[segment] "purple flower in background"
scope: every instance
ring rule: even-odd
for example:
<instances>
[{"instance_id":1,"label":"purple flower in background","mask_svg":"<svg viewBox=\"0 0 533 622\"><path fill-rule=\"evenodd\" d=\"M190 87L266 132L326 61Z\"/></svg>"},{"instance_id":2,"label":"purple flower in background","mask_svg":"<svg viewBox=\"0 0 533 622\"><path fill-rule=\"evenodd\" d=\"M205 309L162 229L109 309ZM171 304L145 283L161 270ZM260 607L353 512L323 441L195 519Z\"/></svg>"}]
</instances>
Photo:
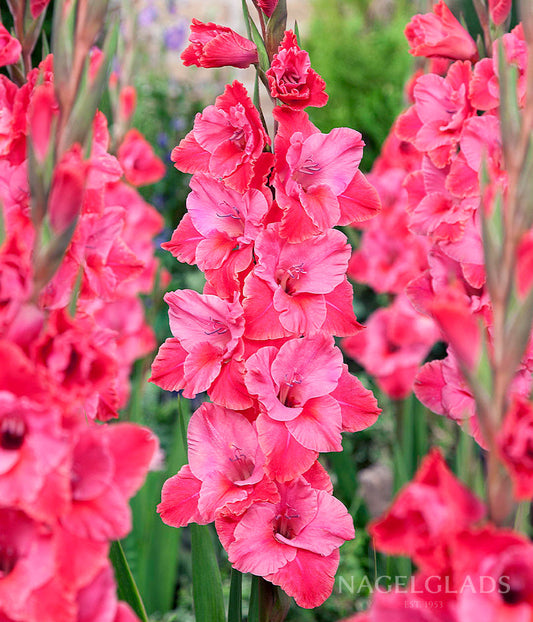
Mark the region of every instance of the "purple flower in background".
<instances>
[{"instance_id":1,"label":"purple flower in background","mask_svg":"<svg viewBox=\"0 0 533 622\"><path fill-rule=\"evenodd\" d=\"M172 124L173 129L179 132L183 130L186 126L186 124L185 119L184 119L180 117L177 117L173 119Z\"/></svg>"},{"instance_id":2,"label":"purple flower in background","mask_svg":"<svg viewBox=\"0 0 533 622\"><path fill-rule=\"evenodd\" d=\"M187 38L187 27L184 21L178 24L173 26L168 27L164 32L164 41L165 47L169 50L175 51L179 51L183 48Z\"/></svg>"},{"instance_id":3,"label":"purple flower in background","mask_svg":"<svg viewBox=\"0 0 533 622\"><path fill-rule=\"evenodd\" d=\"M168 135L164 132L160 132L157 136L157 145L162 148L167 148L169 143L169 139Z\"/></svg>"},{"instance_id":4,"label":"purple flower in background","mask_svg":"<svg viewBox=\"0 0 533 622\"><path fill-rule=\"evenodd\" d=\"M157 19L158 15L156 8L152 6L148 6L138 13L138 25L141 27L147 27Z\"/></svg>"},{"instance_id":5,"label":"purple flower in background","mask_svg":"<svg viewBox=\"0 0 533 622\"><path fill-rule=\"evenodd\" d=\"M167 8L168 12L172 14L176 14L177 10L177 4L176 0L167 0Z\"/></svg>"}]
</instances>

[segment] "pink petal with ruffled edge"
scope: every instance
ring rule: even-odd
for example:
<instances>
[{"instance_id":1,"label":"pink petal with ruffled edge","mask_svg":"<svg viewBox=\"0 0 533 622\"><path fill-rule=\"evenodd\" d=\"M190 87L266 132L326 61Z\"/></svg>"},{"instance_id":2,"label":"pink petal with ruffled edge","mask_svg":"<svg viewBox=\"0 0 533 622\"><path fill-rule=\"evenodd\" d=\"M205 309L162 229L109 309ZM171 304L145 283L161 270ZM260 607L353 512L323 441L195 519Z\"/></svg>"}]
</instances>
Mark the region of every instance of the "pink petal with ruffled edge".
<instances>
[{"instance_id":1,"label":"pink petal with ruffled edge","mask_svg":"<svg viewBox=\"0 0 533 622\"><path fill-rule=\"evenodd\" d=\"M163 522L168 525L175 527L181 527L193 522L200 524L204 524L210 521L204 521L198 510L198 503L201 485L201 481L192 474L189 465L184 465L177 474L170 478L164 483L162 491L162 499L157 507L157 511L160 515Z\"/></svg>"},{"instance_id":2,"label":"pink petal with ruffled edge","mask_svg":"<svg viewBox=\"0 0 533 622\"><path fill-rule=\"evenodd\" d=\"M274 573L296 557L296 549L279 542L275 539L273 529L277 511L277 507L273 505L264 503L256 503L248 509L236 527L234 533L234 540L227 548L229 560L236 569L244 573L249 572L261 576Z\"/></svg>"},{"instance_id":3,"label":"pink petal with ruffled edge","mask_svg":"<svg viewBox=\"0 0 533 622\"><path fill-rule=\"evenodd\" d=\"M309 469L318 457L318 452L307 449L300 445L289 432L285 423L276 421L264 414L260 414L256 421L260 446L267 458L265 469L268 476L279 481L287 481L297 477Z\"/></svg>"},{"instance_id":4,"label":"pink petal with ruffled edge","mask_svg":"<svg viewBox=\"0 0 533 622\"><path fill-rule=\"evenodd\" d=\"M299 416L294 420L286 422L287 428L295 439L303 446L309 449L320 452L342 451L341 437L342 423L341 410L339 404L333 397L326 395L308 400Z\"/></svg>"},{"instance_id":5,"label":"pink petal with ruffled edge","mask_svg":"<svg viewBox=\"0 0 533 622\"><path fill-rule=\"evenodd\" d=\"M251 423L241 414L221 407L215 404L205 403L192 415L189 425L187 436L189 452L189 464L194 475L202 480L215 471L224 473L230 481L237 482L241 485L256 483L262 479L263 473L261 466L264 459L258 449L257 435Z\"/></svg>"},{"instance_id":6,"label":"pink petal with ruffled edge","mask_svg":"<svg viewBox=\"0 0 533 622\"><path fill-rule=\"evenodd\" d=\"M355 432L360 431L369 427L375 423L381 411L377 404L377 401L372 392L364 387L361 383L359 379L352 375L348 372L348 368L345 364L337 388L331 393L331 397L337 400L341 408L342 420L342 431L349 432Z\"/></svg>"},{"instance_id":7,"label":"pink petal with ruffled edge","mask_svg":"<svg viewBox=\"0 0 533 622\"><path fill-rule=\"evenodd\" d=\"M288 595L293 597L299 606L310 609L320 606L331 594L334 585L335 575L339 562L339 553L337 549L326 557L300 549L295 558L276 573L265 577L270 582L281 587Z\"/></svg>"},{"instance_id":8,"label":"pink petal with ruffled edge","mask_svg":"<svg viewBox=\"0 0 533 622\"><path fill-rule=\"evenodd\" d=\"M152 364L152 372L149 381L155 384L165 390L174 391L182 389L184 382L184 364L187 353L182 347L176 338L168 338L161 346Z\"/></svg>"}]
</instances>

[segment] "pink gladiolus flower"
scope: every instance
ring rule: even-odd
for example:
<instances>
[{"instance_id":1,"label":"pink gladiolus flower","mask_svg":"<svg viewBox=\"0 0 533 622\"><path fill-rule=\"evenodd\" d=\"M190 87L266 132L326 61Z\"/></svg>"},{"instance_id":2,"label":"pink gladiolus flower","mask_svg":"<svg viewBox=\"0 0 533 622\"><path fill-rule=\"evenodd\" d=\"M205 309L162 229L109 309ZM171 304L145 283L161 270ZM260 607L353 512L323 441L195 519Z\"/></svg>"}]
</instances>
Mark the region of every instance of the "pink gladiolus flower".
<instances>
[{"instance_id":1,"label":"pink gladiolus flower","mask_svg":"<svg viewBox=\"0 0 533 622\"><path fill-rule=\"evenodd\" d=\"M115 410L117 404L113 389L118 364L114 354L113 333L108 330L96 327L94 318L88 316L72 319L65 310L51 312L46 329L32 345L33 358L46 377L56 400L68 410L78 411L82 407L85 415L92 418L99 417L103 420L118 416Z\"/></svg>"},{"instance_id":2,"label":"pink gladiolus flower","mask_svg":"<svg viewBox=\"0 0 533 622\"><path fill-rule=\"evenodd\" d=\"M325 92L325 82L311 67L309 56L305 50L301 50L297 42L296 35L291 31L286 31L277 53L273 58L270 69L266 72L272 97L278 99L290 108L297 110L310 106L321 107L327 103L328 96Z\"/></svg>"},{"instance_id":3,"label":"pink gladiolus flower","mask_svg":"<svg viewBox=\"0 0 533 622\"><path fill-rule=\"evenodd\" d=\"M533 595L530 588L533 577L533 544L522 535L512 531L488 526L479 530L469 529L458 535L451 548L455 584L462 587L457 597L457 619L461 622L467 622L482 612L485 620L517 622L530 619L533 614Z\"/></svg>"},{"instance_id":4,"label":"pink gladiolus flower","mask_svg":"<svg viewBox=\"0 0 533 622\"><path fill-rule=\"evenodd\" d=\"M126 135L118 150L118 159L124 170L125 179L134 186L142 186L151 184L160 180L164 177L166 170L164 163L156 156L151 146L137 129L130 129Z\"/></svg>"},{"instance_id":5,"label":"pink gladiolus flower","mask_svg":"<svg viewBox=\"0 0 533 622\"><path fill-rule=\"evenodd\" d=\"M27 619L28 601L37 590L53 578L55 572L54 547L54 539L51 531L42 529L40 525L32 520L24 513L16 509L3 506L0 510L0 611L15 620ZM31 621L36 622L37 618L32 616Z\"/></svg>"},{"instance_id":6,"label":"pink gladiolus flower","mask_svg":"<svg viewBox=\"0 0 533 622\"><path fill-rule=\"evenodd\" d=\"M290 243L279 236L280 226L275 222L257 237L254 250L257 260L256 268L246 279L243 292L245 297L243 304L246 322L246 336L253 339L272 339L293 335L311 335L320 330L328 330L328 299L337 287L343 284L351 250L343 234L335 230L328 230L323 234L299 243ZM346 309L346 324L351 323L350 335L361 329L351 309Z\"/></svg>"},{"instance_id":7,"label":"pink gladiolus flower","mask_svg":"<svg viewBox=\"0 0 533 622\"><path fill-rule=\"evenodd\" d=\"M238 34L230 28L212 23L205 23L193 18L189 40L190 44L181 54L181 58L185 66L195 65L199 67L208 68L230 66L241 68L245 68L258 61L258 54L256 44Z\"/></svg>"},{"instance_id":8,"label":"pink gladiolus flower","mask_svg":"<svg viewBox=\"0 0 533 622\"><path fill-rule=\"evenodd\" d=\"M0 23L0 66L4 66L16 63L22 51L21 43L9 33L2 23Z\"/></svg>"},{"instance_id":9,"label":"pink gladiolus flower","mask_svg":"<svg viewBox=\"0 0 533 622\"><path fill-rule=\"evenodd\" d=\"M64 486L49 484L48 489L49 494L55 494L55 508L47 508L42 505L39 497L49 477L58 477L59 473L64 471L69 448L69 444L61 427L60 411L50 404L45 407L24 397L17 397L5 391L0 391L0 496L3 505L23 508L40 519L46 518L52 521L58 508L67 502L67 494Z\"/></svg>"},{"instance_id":10,"label":"pink gladiolus flower","mask_svg":"<svg viewBox=\"0 0 533 622\"><path fill-rule=\"evenodd\" d=\"M249 187L256 173L264 174L271 162L272 156L268 153L263 153L263 149L270 141L261 123L259 115L242 84L236 80L232 85L228 85L223 95L219 96L214 105L208 107L200 114L196 115L193 129L172 152L171 159L179 170L190 173L204 172L221 179L231 188L242 193Z\"/></svg>"},{"instance_id":11,"label":"pink gladiolus flower","mask_svg":"<svg viewBox=\"0 0 533 622\"><path fill-rule=\"evenodd\" d=\"M476 44L470 35L457 20L444 2L440 0L433 8L433 12L421 15L415 15L405 29L405 34L410 46L409 52L415 56L423 56L428 58L441 57L453 60L476 60L478 56Z\"/></svg>"},{"instance_id":12,"label":"pink gladiolus flower","mask_svg":"<svg viewBox=\"0 0 533 622\"><path fill-rule=\"evenodd\" d=\"M473 106L481 110L491 110L499 106L500 94L498 61L499 55L499 46L503 44L507 63L515 65L518 71L518 82L517 86L519 105L524 106L527 87L527 77L528 55L522 24L520 23L509 33L504 34L500 39L495 41L493 45L493 57L481 59L475 66L470 86L470 95Z\"/></svg>"},{"instance_id":13,"label":"pink gladiolus flower","mask_svg":"<svg viewBox=\"0 0 533 622\"><path fill-rule=\"evenodd\" d=\"M189 463L165 483L162 493L162 500L157 509L165 523L179 528L191 522L208 523L214 520L217 513L226 507L233 511L238 507L240 514L255 501L279 501L279 494L274 484L265 478L263 466L265 458L258 444L257 433L251 423L241 414L213 404L204 403L191 417L187 434Z\"/></svg>"},{"instance_id":14,"label":"pink gladiolus flower","mask_svg":"<svg viewBox=\"0 0 533 622\"><path fill-rule=\"evenodd\" d=\"M402 489L385 515L372 523L369 529L377 549L395 555L409 555L422 570L429 572L443 572L448 569L451 561L449 554L448 545L454 536L465 528L480 520L485 514L485 507L449 470L440 451L434 448L423 460L413 480Z\"/></svg>"},{"instance_id":15,"label":"pink gladiolus flower","mask_svg":"<svg viewBox=\"0 0 533 622\"><path fill-rule=\"evenodd\" d=\"M276 199L283 212L280 234L291 242L306 240L334 226L348 224L371 217L381 208L377 194L358 169L364 145L359 132L348 128L337 128L324 135L310 122L306 113L302 111L293 111L284 107L276 107L273 113L280 126L275 141L276 163L273 184L276 190Z\"/></svg>"},{"instance_id":16,"label":"pink gladiolus flower","mask_svg":"<svg viewBox=\"0 0 533 622\"><path fill-rule=\"evenodd\" d=\"M455 153L465 120L476 113L468 97L472 71L470 62L457 61L449 69L445 78L432 74L426 74L419 77L414 87L415 104L399 117L397 124L397 132L399 137L413 144L420 152L426 152L436 166L441 169L448 164Z\"/></svg>"},{"instance_id":17,"label":"pink gladiolus flower","mask_svg":"<svg viewBox=\"0 0 533 622\"><path fill-rule=\"evenodd\" d=\"M121 423L109 426L80 427L74 441L72 462L71 483L72 502L70 511L61 517L61 523L66 529L74 534L94 540L114 540L123 538L131 529L131 512L128 501L141 486L158 446L157 439L150 430L128 423Z\"/></svg>"},{"instance_id":18,"label":"pink gladiolus flower","mask_svg":"<svg viewBox=\"0 0 533 622\"><path fill-rule=\"evenodd\" d=\"M379 412L372 396L358 384L354 387L344 372L341 352L333 344L332 338L320 333L313 337L289 340L278 349L274 346L263 347L247 359L245 382L250 393L257 396L260 408L257 424L260 445L267 458L266 469L268 475L281 482L299 476L313 464L319 451L341 451L341 431L366 427L374 422Z\"/></svg>"},{"instance_id":19,"label":"pink gladiolus flower","mask_svg":"<svg viewBox=\"0 0 533 622\"><path fill-rule=\"evenodd\" d=\"M237 276L247 270L252 262L253 243L262 229L262 221L268 211L269 205L265 195L258 189L250 188L243 194L238 193L210 176L199 173L191 178L190 186L192 190L187 199L188 213L174 232L170 241L161 246L178 258L189 263L196 263L206 274L206 278L217 294L225 298L232 298L234 292L241 288Z\"/></svg>"},{"instance_id":20,"label":"pink gladiolus flower","mask_svg":"<svg viewBox=\"0 0 533 622\"><path fill-rule=\"evenodd\" d=\"M279 586L288 594L294 597L299 606L310 608L320 605L329 595L333 587L334 574L338 564L338 548L345 541L355 537L352 521L344 506L324 490L317 490L302 477L285 484L277 484L280 497L278 502L255 502L240 517L230 513L220 515L215 522L218 534L231 562L236 569L258 575Z\"/></svg>"},{"instance_id":21,"label":"pink gladiolus flower","mask_svg":"<svg viewBox=\"0 0 533 622\"><path fill-rule=\"evenodd\" d=\"M232 302L225 301L213 295L201 295L191 290L183 290L166 294L164 299L169 305L170 326L174 337L167 340L161 347L152 366L152 375L150 380L167 390L183 390L186 397L192 397L203 391L215 392L221 405L241 409L251 407L251 399L247 397L242 378L242 366L239 362L242 358L243 347L241 338L244 331L244 320L242 308L237 296Z\"/></svg>"},{"instance_id":22,"label":"pink gladiolus flower","mask_svg":"<svg viewBox=\"0 0 533 622\"><path fill-rule=\"evenodd\" d=\"M460 371L457 359L451 347L446 358L425 364L420 370L415 381L415 393L420 401L434 412L448 417L458 422L484 448L485 443L481 435L476 413L474 398L470 389ZM528 398L532 385L530 368L531 362L531 353L526 353L510 385L508 397L511 403L514 398L520 401ZM473 319L477 315L471 311Z\"/></svg>"},{"instance_id":23,"label":"pink gladiolus flower","mask_svg":"<svg viewBox=\"0 0 533 622\"><path fill-rule=\"evenodd\" d=\"M460 371L458 363L452 352L445 359L432 361L421 367L415 379L414 388L415 394L420 401L434 412L448 417L458 422L467 432L473 436L480 445L484 446L479 427L479 423L477 419L474 399L472 393Z\"/></svg>"},{"instance_id":24,"label":"pink gladiolus flower","mask_svg":"<svg viewBox=\"0 0 533 622\"><path fill-rule=\"evenodd\" d=\"M124 214L124 227L121 232L120 240L124 242L125 246L134 253L138 264L142 262L142 272L132 268L132 264L121 273L121 282L118 288L118 294L126 294L129 298L133 293L134 284L142 294L152 291L154 280L158 265L154 257L153 246L153 238L163 228L163 219L156 209L144 201L142 197L136 189L127 184L121 182L106 186L105 201L107 208L118 205L126 207ZM164 280L164 272L161 276Z\"/></svg>"},{"instance_id":25,"label":"pink gladiolus flower","mask_svg":"<svg viewBox=\"0 0 533 622\"><path fill-rule=\"evenodd\" d=\"M80 298L90 300L95 297L108 301L115 298L119 283L139 275L143 269L143 264L120 238L125 224L126 213L124 208L110 205L103 214L93 213L86 213L80 219L70 247L60 268L44 292L44 303L51 308L63 307L67 304L80 269L84 272L81 283Z\"/></svg>"},{"instance_id":26,"label":"pink gladiolus flower","mask_svg":"<svg viewBox=\"0 0 533 622\"><path fill-rule=\"evenodd\" d=\"M344 339L342 345L347 354L365 366L368 372L374 376L379 387L393 399L403 399L411 393L416 374L421 364L438 337L438 332L432 320L417 313L405 296L398 296L390 307L378 309L368 319L365 330L355 336Z\"/></svg>"}]
</instances>

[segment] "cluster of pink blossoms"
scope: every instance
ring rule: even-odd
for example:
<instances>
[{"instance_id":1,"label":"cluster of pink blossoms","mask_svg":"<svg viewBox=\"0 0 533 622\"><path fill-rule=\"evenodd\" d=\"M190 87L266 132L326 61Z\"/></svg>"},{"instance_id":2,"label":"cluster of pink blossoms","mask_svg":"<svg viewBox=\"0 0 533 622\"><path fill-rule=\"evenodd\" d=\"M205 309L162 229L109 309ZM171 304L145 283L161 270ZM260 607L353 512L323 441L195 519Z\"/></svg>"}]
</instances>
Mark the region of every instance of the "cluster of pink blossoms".
<instances>
[{"instance_id":1,"label":"cluster of pink blossoms","mask_svg":"<svg viewBox=\"0 0 533 622\"><path fill-rule=\"evenodd\" d=\"M130 423L107 424L127 402L132 363L156 347L153 332L146 324L138 294L151 292L156 268L151 237L162 227L161 217L140 196L135 186L158 180L165 170L144 139L134 131L127 135L116 156L110 155L107 119L98 111L92 123L92 142L88 158L78 142L66 149L50 173L48 200L43 203L29 180L41 174L56 143L60 109L54 89L54 59L50 55L19 85L0 74L0 380L0 619L5 622L132 622L137 619L127 604L117 602L114 574L108 558L110 541L122 539L131 529L130 498L137 492L158 449L157 439L149 430ZM0 64L17 62L19 53L0 57ZM88 76L102 57L95 51ZM46 220L35 206L46 205ZM63 240L71 240L61 252Z\"/></svg>"},{"instance_id":2,"label":"cluster of pink blossoms","mask_svg":"<svg viewBox=\"0 0 533 622\"><path fill-rule=\"evenodd\" d=\"M448 346L447 357L427 363L417 372L414 387L417 398L433 411L456 421L488 451L487 495L488 508L451 474L440 452L434 449L423 461L414 479L399 492L388 512L369 527L376 548L388 554L409 556L418 568L408 587L376 591L369 612L349 619L372 622L398 621L451 622L529 620L533 617L533 546L529 538L507 527L518 500L530 501L533 495L533 406L531 402L531 318L523 313L531 293L531 219L527 214L528 200L517 192L523 191L527 172L508 156L510 118L531 115L531 94L527 93L527 72L532 40L526 41L522 23L493 43L481 60L474 41L441 0L430 15L416 15L405 30L412 54L429 58L430 73L419 73L411 83L412 105L398 118L371 179L378 186L397 174L409 234L427 246L427 266L404 283L397 293L408 298L424 320L435 322ZM507 286L493 279L506 260L498 245L510 229L517 232L508 247L512 277ZM498 26L507 19L512 2L489 2L486 21ZM521 322L506 324L506 341L502 342L498 326L508 320L502 312L509 299ZM373 285L379 260L375 258L358 272ZM505 89L500 80L507 80L507 89L515 99L516 113L503 98ZM359 256L365 257L372 241L366 230ZM512 83L499 58L514 68L517 83ZM501 402L487 403L485 395L500 397Z\"/></svg>"},{"instance_id":3,"label":"cluster of pink blossoms","mask_svg":"<svg viewBox=\"0 0 533 622\"><path fill-rule=\"evenodd\" d=\"M250 572L278 585L302 607L319 606L331 594L341 543L354 537L353 522L345 507L332 495L332 482L317 458L320 452L341 451L341 432L355 432L374 424L380 412L374 397L349 371L333 338L352 336L361 330L352 309L353 290L346 277L350 252L345 235L333 227L368 219L381 209L376 192L358 169L364 147L359 132L341 127L323 135L309 120L304 107L325 105L324 82L310 66L308 54L299 48L294 33L288 31L280 35L264 77L274 101L275 136L273 145L244 86L235 80L214 103L196 116L193 129L173 151L172 158L179 170L193 174L186 214L165 247L179 260L199 266L207 280L202 294L187 289L166 294L173 337L164 342L152 366L152 381L167 390L180 390L188 399L206 391L212 403L204 403L191 417L187 434L189 463L165 483L158 511L165 523L179 528L191 522L205 524L213 521L232 565L241 572ZM209 68L227 64L243 67L259 60L256 46L224 27L195 21L191 28L191 44L182 55L187 63ZM258 9L271 14L276 3L257 3Z\"/></svg>"},{"instance_id":4,"label":"cluster of pink blossoms","mask_svg":"<svg viewBox=\"0 0 533 622\"><path fill-rule=\"evenodd\" d=\"M405 585L387 589L381 588L375 591L371 608L367 613L354 616L344 622L470 622L478 618L493 622L509 622L530 620L533 610L533 600L531 586L533 578L533 545L529 539L511 529L497 528L489 522L482 522L486 515L486 507L449 470L440 452L434 449L422 462L413 480L402 489L386 514L368 527L376 548L388 554L409 556L419 569Z\"/></svg>"}]
</instances>

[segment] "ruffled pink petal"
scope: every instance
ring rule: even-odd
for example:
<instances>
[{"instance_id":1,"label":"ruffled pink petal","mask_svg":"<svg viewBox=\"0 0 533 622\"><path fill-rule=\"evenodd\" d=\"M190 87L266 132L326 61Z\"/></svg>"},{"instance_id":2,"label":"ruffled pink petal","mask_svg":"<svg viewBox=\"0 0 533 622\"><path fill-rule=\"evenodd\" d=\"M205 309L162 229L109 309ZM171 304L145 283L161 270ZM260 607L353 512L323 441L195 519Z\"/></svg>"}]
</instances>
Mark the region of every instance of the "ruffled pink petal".
<instances>
[{"instance_id":1,"label":"ruffled pink petal","mask_svg":"<svg viewBox=\"0 0 533 622\"><path fill-rule=\"evenodd\" d=\"M230 503L236 503L247 498L247 492L244 488L236 486L224 473L218 472L212 472L203 479L197 508L206 522L212 522L215 518L215 512Z\"/></svg>"},{"instance_id":2,"label":"ruffled pink petal","mask_svg":"<svg viewBox=\"0 0 533 622\"><path fill-rule=\"evenodd\" d=\"M353 288L346 277L333 291L324 295L324 299L326 307L326 317L321 329L330 334L341 337L353 336L364 328L357 320L353 308Z\"/></svg>"},{"instance_id":3,"label":"ruffled pink petal","mask_svg":"<svg viewBox=\"0 0 533 622\"><path fill-rule=\"evenodd\" d=\"M273 301L275 310L279 315L279 320L284 329L288 332L298 335L312 335L321 329L326 318L326 307L324 296L320 294L302 293L292 296L288 295L282 288L278 288L274 293Z\"/></svg>"},{"instance_id":4,"label":"ruffled pink petal","mask_svg":"<svg viewBox=\"0 0 533 622\"><path fill-rule=\"evenodd\" d=\"M278 539L282 538L287 545L310 551L326 557L348 540L354 539L355 535L352 519L344 505L338 499L323 491L318 491L318 509L315 518L309 523L296 535L289 540L277 535Z\"/></svg>"},{"instance_id":5,"label":"ruffled pink petal","mask_svg":"<svg viewBox=\"0 0 533 622\"><path fill-rule=\"evenodd\" d=\"M149 381L168 391L176 391L182 389L184 384L184 364L187 353L182 347L178 339L174 338L168 338L161 346L152 365L152 372Z\"/></svg>"},{"instance_id":6,"label":"ruffled pink petal","mask_svg":"<svg viewBox=\"0 0 533 622\"><path fill-rule=\"evenodd\" d=\"M177 169L186 173L209 172L209 166L210 154L199 144L194 135L194 129L174 148L171 154L171 159ZM198 113L197 118L200 116Z\"/></svg>"},{"instance_id":7,"label":"ruffled pink petal","mask_svg":"<svg viewBox=\"0 0 533 622\"><path fill-rule=\"evenodd\" d=\"M277 356L271 366L272 377L276 385L281 388L283 384L290 384L289 392L291 400L295 406L303 405L309 399L328 394L335 389L342 371L342 353L334 344L332 337L322 333L302 339L293 339L282 345Z\"/></svg>"},{"instance_id":8,"label":"ruffled pink petal","mask_svg":"<svg viewBox=\"0 0 533 622\"><path fill-rule=\"evenodd\" d=\"M257 428L260 446L267 458L265 469L268 476L279 481L287 481L297 477L309 469L316 460L318 453L304 447L294 439L288 430L285 423L276 421L264 414L260 414L257 420Z\"/></svg>"},{"instance_id":9,"label":"ruffled pink petal","mask_svg":"<svg viewBox=\"0 0 533 622\"><path fill-rule=\"evenodd\" d=\"M256 483L264 476L260 469L255 469L256 457L258 446L257 435L251 423L241 414L210 403L205 403L192 415L189 425L187 434L190 468L194 475L203 481L207 476L216 471L226 474L233 481L248 480L249 484Z\"/></svg>"},{"instance_id":10,"label":"ruffled pink petal","mask_svg":"<svg viewBox=\"0 0 533 622\"><path fill-rule=\"evenodd\" d=\"M341 436L342 425L341 410L337 402L333 397L328 395L316 398L307 401L301 413L296 419L286 422L287 428L295 439L306 448L319 452L342 451Z\"/></svg>"},{"instance_id":11,"label":"ruffled pink petal","mask_svg":"<svg viewBox=\"0 0 533 622\"><path fill-rule=\"evenodd\" d=\"M445 384L445 380L442 372L443 366L442 360L438 360L427 363L422 366L417 375L414 384L414 392L418 400L432 411L443 416L446 412L443 406L442 397L442 390Z\"/></svg>"},{"instance_id":12,"label":"ruffled pink petal","mask_svg":"<svg viewBox=\"0 0 533 622\"><path fill-rule=\"evenodd\" d=\"M198 245L204 238L196 229L193 224L189 214L185 214L178 226L173 233L170 241L162 244L162 248L169 251L179 261L193 265L196 261L196 250Z\"/></svg>"},{"instance_id":13,"label":"ruffled pink petal","mask_svg":"<svg viewBox=\"0 0 533 622\"><path fill-rule=\"evenodd\" d=\"M280 586L288 595L293 597L300 607L311 609L319 606L330 596L333 589L335 575L339 562L339 553L337 549L326 557L304 550L298 550L296 558L274 574L267 576L266 579L276 585Z\"/></svg>"},{"instance_id":14,"label":"ruffled pink petal","mask_svg":"<svg viewBox=\"0 0 533 622\"><path fill-rule=\"evenodd\" d=\"M114 481L126 498L132 497L142 485L150 465L158 448L158 439L150 429L126 422L107 427L106 431L108 439L109 450L113 457L115 465L114 472Z\"/></svg>"},{"instance_id":15,"label":"ruffled pink petal","mask_svg":"<svg viewBox=\"0 0 533 622\"><path fill-rule=\"evenodd\" d=\"M260 576L264 576L276 572L296 557L296 549L279 542L274 538L273 528L277 510L276 506L264 503L255 503L247 510L235 529L234 534L234 540L227 549L229 560L236 569L244 573L249 572Z\"/></svg>"},{"instance_id":16,"label":"ruffled pink petal","mask_svg":"<svg viewBox=\"0 0 533 622\"><path fill-rule=\"evenodd\" d=\"M222 357L220 349L216 345L207 342L197 344L187 356L184 365L184 382L183 393L185 397L192 398L199 393L207 390L220 372L222 361Z\"/></svg>"},{"instance_id":17,"label":"ruffled pink petal","mask_svg":"<svg viewBox=\"0 0 533 622\"><path fill-rule=\"evenodd\" d=\"M301 203L305 211L319 232L323 232L336 225L340 217L339 201L329 186L321 185L315 185L306 192L300 191L299 198Z\"/></svg>"},{"instance_id":18,"label":"ruffled pink petal","mask_svg":"<svg viewBox=\"0 0 533 622\"><path fill-rule=\"evenodd\" d=\"M349 373L346 365L344 365L343 372L341 376L337 388L330 394L340 405L342 417L342 431L347 432L357 432L367 428L375 423L382 410L378 407L376 399L371 391L363 387L359 379Z\"/></svg>"},{"instance_id":19,"label":"ruffled pink petal","mask_svg":"<svg viewBox=\"0 0 533 622\"><path fill-rule=\"evenodd\" d=\"M192 474L189 465L184 465L177 474L170 478L164 483L162 491L162 499L157 507L157 511L160 515L163 522L168 525L175 527L181 527L193 522L200 524L205 524L210 521L204 521L198 510L198 503L200 492L202 482Z\"/></svg>"},{"instance_id":20,"label":"ruffled pink petal","mask_svg":"<svg viewBox=\"0 0 533 622\"><path fill-rule=\"evenodd\" d=\"M290 201L288 206L283 208L283 212L280 229L280 235L284 238L291 242L300 242L309 239L318 234L323 230L315 223L299 201Z\"/></svg>"},{"instance_id":21,"label":"ruffled pink petal","mask_svg":"<svg viewBox=\"0 0 533 622\"><path fill-rule=\"evenodd\" d=\"M338 198L340 213L340 217L337 224L341 226L362 222L372 218L381 211L381 202L378 192L361 172L358 169L353 178L344 191Z\"/></svg>"},{"instance_id":22,"label":"ruffled pink petal","mask_svg":"<svg viewBox=\"0 0 533 622\"><path fill-rule=\"evenodd\" d=\"M243 305L245 322L245 333L248 338L264 340L275 339L286 336L289 333L283 327L280 322L278 313L273 306L273 298L274 292L265 281L257 277L252 273L246 278L243 291L244 295Z\"/></svg>"},{"instance_id":23,"label":"ruffled pink petal","mask_svg":"<svg viewBox=\"0 0 533 622\"><path fill-rule=\"evenodd\" d=\"M212 384L209 390L210 398L216 403L224 407L239 410L245 410L253 405L253 400L248 393L244 380L245 367L243 362L235 358L231 358L229 362L225 362L222 366L219 374Z\"/></svg>"},{"instance_id":24,"label":"ruffled pink petal","mask_svg":"<svg viewBox=\"0 0 533 622\"><path fill-rule=\"evenodd\" d=\"M331 495L333 491L333 486L330 477L326 470L318 460L301 476L316 490L323 490Z\"/></svg>"}]
</instances>

